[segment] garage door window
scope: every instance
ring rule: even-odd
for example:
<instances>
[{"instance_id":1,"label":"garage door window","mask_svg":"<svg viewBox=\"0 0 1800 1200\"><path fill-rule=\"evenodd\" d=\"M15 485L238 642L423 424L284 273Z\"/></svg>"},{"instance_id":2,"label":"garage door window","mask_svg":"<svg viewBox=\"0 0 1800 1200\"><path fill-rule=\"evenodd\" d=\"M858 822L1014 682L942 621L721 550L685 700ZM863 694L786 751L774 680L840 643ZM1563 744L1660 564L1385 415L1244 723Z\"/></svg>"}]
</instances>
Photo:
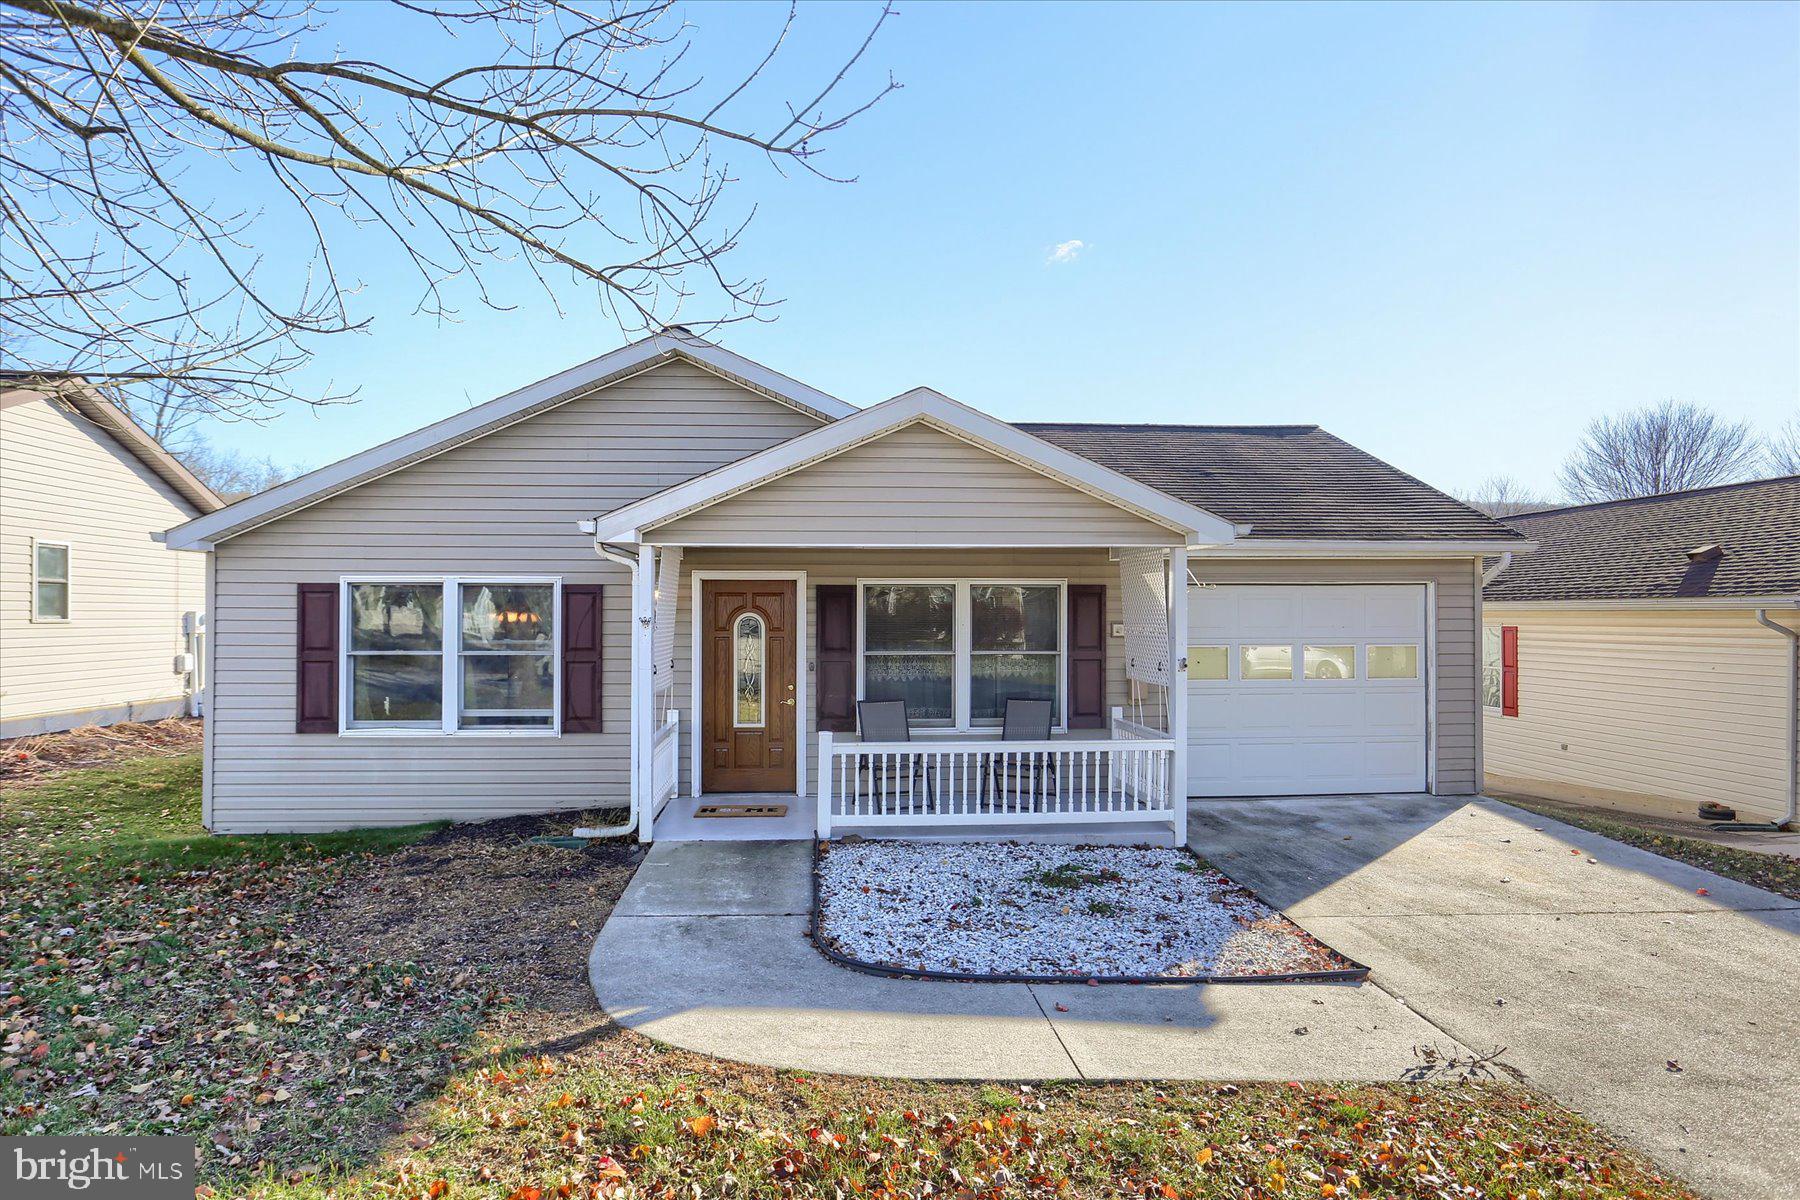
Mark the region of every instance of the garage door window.
<instances>
[{"instance_id":1,"label":"garage door window","mask_svg":"<svg viewBox=\"0 0 1800 1200\"><path fill-rule=\"evenodd\" d=\"M1188 647L1188 678L1193 681L1224 681L1229 679L1229 647L1222 645L1201 645Z\"/></svg>"},{"instance_id":2,"label":"garage door window","mask_svg":"<svg viewBox=\"0 0 1800 1200\"><path fill-rule=\"evenodd\" d=\"M1241 645L1239 651L1239 665L1240 679L1247 681L1270 680L1291 680L1293 676L1293 647L1289 645Z\"/></svg>"},{"instance_id":3,"label":"garage door window","mask_svg":"<svg viewBox=\"0 0 1800 1200\"><path fill-rule=\"evenodd\" d=\"M1356 647L1352 645L1334 645L1320 646L1308 645L1304 647L1303 662L1304 678L1311 680L1343 680L1356 678Z\"/></svg>"},{"instance_id":4,"label":"garage door window","mask_svg":"<svg viewBox=\"0 0 1800 1200\"><path fill-rule=\"evenodd\" d=\"M1369 645L1368 650L1368 675L1370 679L1416 679L1419 674L1419 648L1415 645Z\"/></svg>"}]
</instances>

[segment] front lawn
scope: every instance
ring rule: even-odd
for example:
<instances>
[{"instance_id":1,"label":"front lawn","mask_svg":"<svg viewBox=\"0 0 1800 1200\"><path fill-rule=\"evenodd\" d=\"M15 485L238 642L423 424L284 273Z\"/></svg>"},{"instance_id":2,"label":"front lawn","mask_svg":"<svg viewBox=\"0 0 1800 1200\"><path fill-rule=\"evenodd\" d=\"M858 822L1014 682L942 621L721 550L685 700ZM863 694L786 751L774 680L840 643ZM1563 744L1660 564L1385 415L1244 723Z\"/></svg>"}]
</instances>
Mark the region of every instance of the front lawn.
<instances>
[{"instance_id":1,"label":"front lawn","mask_svg":"<svg viewBox=\"0 0 1800 1200\"><path fill-rule=\"evenodd\" d=\"M590 1200L608 1196L1121 1196L1692 1197L1600 1130L1533 1092L1507 1083L1045 1085L940 1085L781 1073L663 1048L612 1024L596 1009L584 978L585 952L636 863L631 845L565 851L526 843L528 833L567 827L568 819L304 838L210 838L198 828L198 762L185 758L135 761L0 790L0 928L6 964L0 1001L0 1135L83 1131L180 1132L201 1138L205 1193L279 1198Z\"/></svg>"}]
</instances>

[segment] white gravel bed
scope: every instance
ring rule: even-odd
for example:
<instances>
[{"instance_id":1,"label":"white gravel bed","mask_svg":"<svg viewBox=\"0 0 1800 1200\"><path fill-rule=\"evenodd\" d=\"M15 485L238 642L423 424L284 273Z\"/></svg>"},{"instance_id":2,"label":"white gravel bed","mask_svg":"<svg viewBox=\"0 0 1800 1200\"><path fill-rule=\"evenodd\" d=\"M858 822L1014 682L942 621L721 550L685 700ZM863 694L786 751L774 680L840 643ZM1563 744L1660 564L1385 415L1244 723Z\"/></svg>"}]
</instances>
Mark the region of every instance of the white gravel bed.
<instances>
[{"instance_id":1,"label":"white gravel bed","mask_svg":"<svg viewBox=\"0 0 1800 1200\"><path fill-rule=\"evenodd\" d=\"M819 867L819 931L835 951L867 964L979 975L1038 975L1080 978L1246 976L1347 969L1352 965L1243 888L1182 850L1137 846L1080 846L1039 843L953 843L859 841L827 843Z\"/></svg>"}]
</instances>

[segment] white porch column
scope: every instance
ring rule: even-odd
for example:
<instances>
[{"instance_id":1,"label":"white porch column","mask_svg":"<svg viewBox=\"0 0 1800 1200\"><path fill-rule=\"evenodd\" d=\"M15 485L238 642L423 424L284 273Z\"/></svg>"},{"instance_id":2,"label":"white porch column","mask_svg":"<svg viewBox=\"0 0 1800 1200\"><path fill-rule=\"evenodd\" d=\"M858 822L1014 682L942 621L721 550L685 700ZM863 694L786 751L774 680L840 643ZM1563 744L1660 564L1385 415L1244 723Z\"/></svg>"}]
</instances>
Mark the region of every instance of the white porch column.
<instances>
[{"instance_id":1,"label":"white porch column","mask_svg":"<svg viewBox=\"0 0 1800 1200\"><path fill-rule=\"evenodd\" d=\"M1174 745L1171 774L1172 801L1175 807L1174 829L1178 845L1185 845L1187 840L1188 751L1189 747L1187 669L1189 606L1187 601L1188 555L1186 546L1179 546L1171 550L1168 590L1170 649L1170 681L1168 704L1170 732Z\"/></svg>"},{"instance_id":2,"label":"white porch column","mask_svg":"<svg viewBox=\"0 0 1800 1200\"><path fill-rule=\"evenodd\" d=\"M633 577L631 663L631 724L632 784L639 808L639 834L641 842L652 842L655 808L653 755L654 746L652 664L654 651L653 629L655 575L655 547L640 543L638 568Z\"/></svg>"}]
</instances>

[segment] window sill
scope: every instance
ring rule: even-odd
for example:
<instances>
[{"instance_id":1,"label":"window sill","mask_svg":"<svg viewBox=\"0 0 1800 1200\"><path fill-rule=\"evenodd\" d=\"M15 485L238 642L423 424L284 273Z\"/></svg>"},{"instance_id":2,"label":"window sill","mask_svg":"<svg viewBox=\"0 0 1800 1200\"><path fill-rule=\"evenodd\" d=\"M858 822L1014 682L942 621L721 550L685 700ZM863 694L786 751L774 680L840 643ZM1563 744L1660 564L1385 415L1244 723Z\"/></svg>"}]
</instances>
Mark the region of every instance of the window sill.
<instances>
[{"instance_id":1,"label":"window sill","mask_svg":"<svg viewBox=\"0 0 1800 1200\"><path fill-rule=\"evenodd\" d=\"M399 729L353 728L340 730L338 736L352 738L448 739L489 738L512 739L534 739L561 738L560 730L520 729L516 730L496 730L492 729L447 731L428 729Z\"/></svg>"}]
</instances>

